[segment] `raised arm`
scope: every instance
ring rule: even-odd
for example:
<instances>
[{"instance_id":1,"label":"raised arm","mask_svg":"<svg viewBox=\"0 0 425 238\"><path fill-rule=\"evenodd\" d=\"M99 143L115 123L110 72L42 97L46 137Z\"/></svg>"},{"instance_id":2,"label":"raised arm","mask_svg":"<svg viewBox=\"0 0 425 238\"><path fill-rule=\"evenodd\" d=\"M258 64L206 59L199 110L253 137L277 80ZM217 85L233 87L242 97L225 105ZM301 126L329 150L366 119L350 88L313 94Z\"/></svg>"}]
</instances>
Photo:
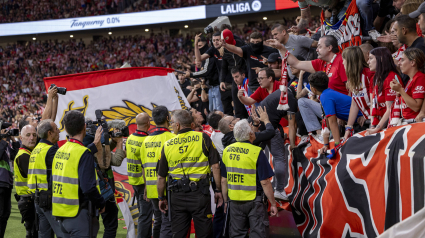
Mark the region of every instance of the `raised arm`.
<instances>
[{"instance_id":1,"label":"raised arm","mask_svg":"<svg viewBox=\"0 0 425 238\"><path fill-rule=\"evenodd\" d=\"M48 92L48 96L46 105L45 109L42 114L42 119L40 120L51 119L52 119L53 105L53 99L56 95L57 97L57 88L55 87L51 88L49 88ZM57 107L57 103L56 106ZM55 109L57 110L57 108Z\"/></svg>"},{"instance_id":2,"label":"raised arm","mask_svg":"<svg viewBox=\"0 0 425 238\"><path fill-rule=\"evenodd\" d=\"M209 55L205 53L201 55L200 52L197 42L198 44L200 37L202 34L202 33L195 35L194 45L195 51L194 49L195 57L196 62L201 62L210 57L209 56Z\"/></svg>"},{"instance_id":3,"label":"raised arm","mask_svg":"<svg viewBox=\"0 0 425 238\"><path fill-rule=\"evenodd\" d=\"M232 45L226 43L225 40L222 40L222 46L229 51L235 54L236 54L242 58L243 58L243 50L239 47Z\"/></svg>"},{"instance_id":4,"label":"raised arm","mask_svg":"<svg viewBox=\"0 0 425 238\"><path fill-rule=\"evenodd\" d=\"M287 59L287 63L291 66L297 69L303 70L310 73L314 73L315 71L311 62L312 61L299 61L296 57L291 54L290 53ZM269 45L271 47L278 49L282 55L285 55L287 51L287 49L280 43L275 39L270 39L266 41L267 45Z\"/></svg>"}]
</instances>

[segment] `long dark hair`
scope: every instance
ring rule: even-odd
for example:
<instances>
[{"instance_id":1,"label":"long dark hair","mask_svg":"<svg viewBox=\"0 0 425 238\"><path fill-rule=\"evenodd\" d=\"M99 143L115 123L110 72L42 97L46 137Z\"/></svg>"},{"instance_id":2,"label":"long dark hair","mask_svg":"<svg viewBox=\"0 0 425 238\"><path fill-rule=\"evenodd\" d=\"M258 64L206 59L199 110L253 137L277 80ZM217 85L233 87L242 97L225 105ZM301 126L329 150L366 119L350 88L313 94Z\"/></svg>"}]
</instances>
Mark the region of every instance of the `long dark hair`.
<instances>
[{"instance_id":1,"label":"long dark hair","mask_svg":"<svg viewBox=\"0 0 425 238\"><path fill-rule=\"evenodd\" d=\"M376 66L374 80L374 86L378 85L378 90L380 94L382 91L384 82L387 77L391 71L397 73L398 75L398 71L396 66L392 57L392 55L389 49L385 47L378 47L370 51L370 54L374 55L376 59Z\"/></svg>"}]
</instances>

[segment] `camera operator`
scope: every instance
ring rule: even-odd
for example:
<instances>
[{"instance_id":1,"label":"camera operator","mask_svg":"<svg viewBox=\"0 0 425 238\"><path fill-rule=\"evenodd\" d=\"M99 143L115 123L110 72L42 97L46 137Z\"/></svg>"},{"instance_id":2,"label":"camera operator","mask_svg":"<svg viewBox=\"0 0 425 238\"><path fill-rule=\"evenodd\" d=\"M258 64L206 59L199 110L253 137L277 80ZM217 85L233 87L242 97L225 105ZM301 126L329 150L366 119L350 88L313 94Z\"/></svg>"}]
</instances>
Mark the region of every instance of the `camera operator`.
<instances>
[{"instance_id":1,"label":"camera operator","mask_svg":"<svg viewBox=\"0 0 425 238\"><path fill-rule=\"evenodd\" d=\"M98 144L99 146L98 151L94 154L96 162L96 170L98 174L100 189L101 187L101 194L106 201L105 208L105 212L101 214L104 227L104 238L116 237L116 234L118 226L118 209L115 201L114 194L115 189L113 172L111 166L121 166L122 162L127 155L123 149L123 135L119 136L110 138L109 143L104 143ZM87 133L82 144L87 145L91 143L96 139L91 134ZM103 137L101 141L109 140L107 138ZM115 154L110 152L116 148ZM113 132L117 132L116 128Z\"/></svg>"},{"instance_id":2,"label":"camera operator","mask_svg":"<svg viewBox=\"0 0 425 238\"><path fill-rule=\"evenodd\" d=\"M62 230L65 236L71 235L75 237L89 237L96 236L99 228L99 224L97 212L102 213L105 211L105 200L100 194L100 188L97 184L97 175L95 171L95 161L92 152L84 146L82 142L86 134L86 128L84 116L80 111L72 110L65 114L64 119L65 130L69 136L69 140L62 146L57 151L53 160L52 169L52 188L53 192L52 207L52 213L60 222ZM102 132L102 127L99 127L96 132L99 137Z\"/></svg>"},{"instance_id":3,"label":"camera operator","mask_svg":"<svg viewBox=\"0 0 425 238\"><path fill-rule=\"evenodd\" d=\"M4 236L7 224L11 211L11 196L13 185L13 173L10 167L11 161L13 161L17 152L19 149L19 142L12 142L8 141L6 137L2 137L0 141L0 238L3 238ZM6 130L1 130L2 135L6 134ZM17 139L13 137L11 138L17 140Z\"/></svg>"},{"instance_id":4,"label":"camera operator","mask_svg":"<svg viewBox=\"0 0 425 238\"><path fill-rule=\"evenodd\" d=\"M25 223L26 235L27 238L37 237L35 219L35 213L34 200L32 197L27 184L28 180L28 170L31 153L36 145L37 138L36 131L35 127L31 125L27 125L22 128L20 137L22 145L17 154L14 162L14 166L15 184L16 192L15 197L18 203L18 208L21 214L22 218L21 223Z\"/></svg>"}]
</instances>

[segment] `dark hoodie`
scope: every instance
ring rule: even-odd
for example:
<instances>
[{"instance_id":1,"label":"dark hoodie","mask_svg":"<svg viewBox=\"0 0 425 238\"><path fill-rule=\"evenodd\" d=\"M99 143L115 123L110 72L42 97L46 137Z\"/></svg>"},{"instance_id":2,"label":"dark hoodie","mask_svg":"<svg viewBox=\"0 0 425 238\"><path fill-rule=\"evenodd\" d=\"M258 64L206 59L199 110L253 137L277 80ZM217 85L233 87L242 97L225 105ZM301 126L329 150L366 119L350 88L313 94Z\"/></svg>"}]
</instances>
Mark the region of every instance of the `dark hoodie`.
<instances>
[{"instance_id":1,"label":"dark hoodie","mask_svg":"<svg viewBox=\"0 0 425 238\"><path fill-rule=\"evenodd\" d=\"M222 67L220 73L220 82L232 83L233 79L231 73L231 69L236 66L237 66L241 68L246 69L246 64L245 60L237 55L230 52L226 49L225 48L224 53L224 54L222 58ZM235 35L234 34L234 38L236 42L236 46L240 47L246 44L241 40L241 38Z\"/></svg>"},{"instance_id":2,"label":"dark hoodie","mask_svg":"<svg viewBox=\"0 0 425 238\"><path fill-rule=\"evenodd\" d=\"M234 137L233 131L227 133L223 136L222 140L223 148L225 148L229 145L235 143L236 141Z\"/></svg>"}]
</instances>

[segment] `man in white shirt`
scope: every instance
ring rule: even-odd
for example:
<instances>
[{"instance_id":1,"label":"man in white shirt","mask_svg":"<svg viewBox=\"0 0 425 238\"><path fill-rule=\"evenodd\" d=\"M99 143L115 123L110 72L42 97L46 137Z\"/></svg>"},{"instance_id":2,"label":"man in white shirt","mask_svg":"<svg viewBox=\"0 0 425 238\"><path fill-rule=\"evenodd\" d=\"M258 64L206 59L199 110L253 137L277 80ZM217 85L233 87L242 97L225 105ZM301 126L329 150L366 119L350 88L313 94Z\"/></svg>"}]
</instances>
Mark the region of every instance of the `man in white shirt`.
<instances>
[{"instance_id":1,"label":"man in white shirt","mask_svg":"<svg viewBox=\"0 0 425 238\"><path fill-rule=\"evenodd\" d=\"M220 155L220 157L222 157L224 146L223 148L222 139L224 135L224 134L219 131L218 126L219 121L222 119L222 115L217 113L212 113L208 118L208 123L213 129L213 131L211 135L211 139Z\"/></svg>"}]
</instances>

